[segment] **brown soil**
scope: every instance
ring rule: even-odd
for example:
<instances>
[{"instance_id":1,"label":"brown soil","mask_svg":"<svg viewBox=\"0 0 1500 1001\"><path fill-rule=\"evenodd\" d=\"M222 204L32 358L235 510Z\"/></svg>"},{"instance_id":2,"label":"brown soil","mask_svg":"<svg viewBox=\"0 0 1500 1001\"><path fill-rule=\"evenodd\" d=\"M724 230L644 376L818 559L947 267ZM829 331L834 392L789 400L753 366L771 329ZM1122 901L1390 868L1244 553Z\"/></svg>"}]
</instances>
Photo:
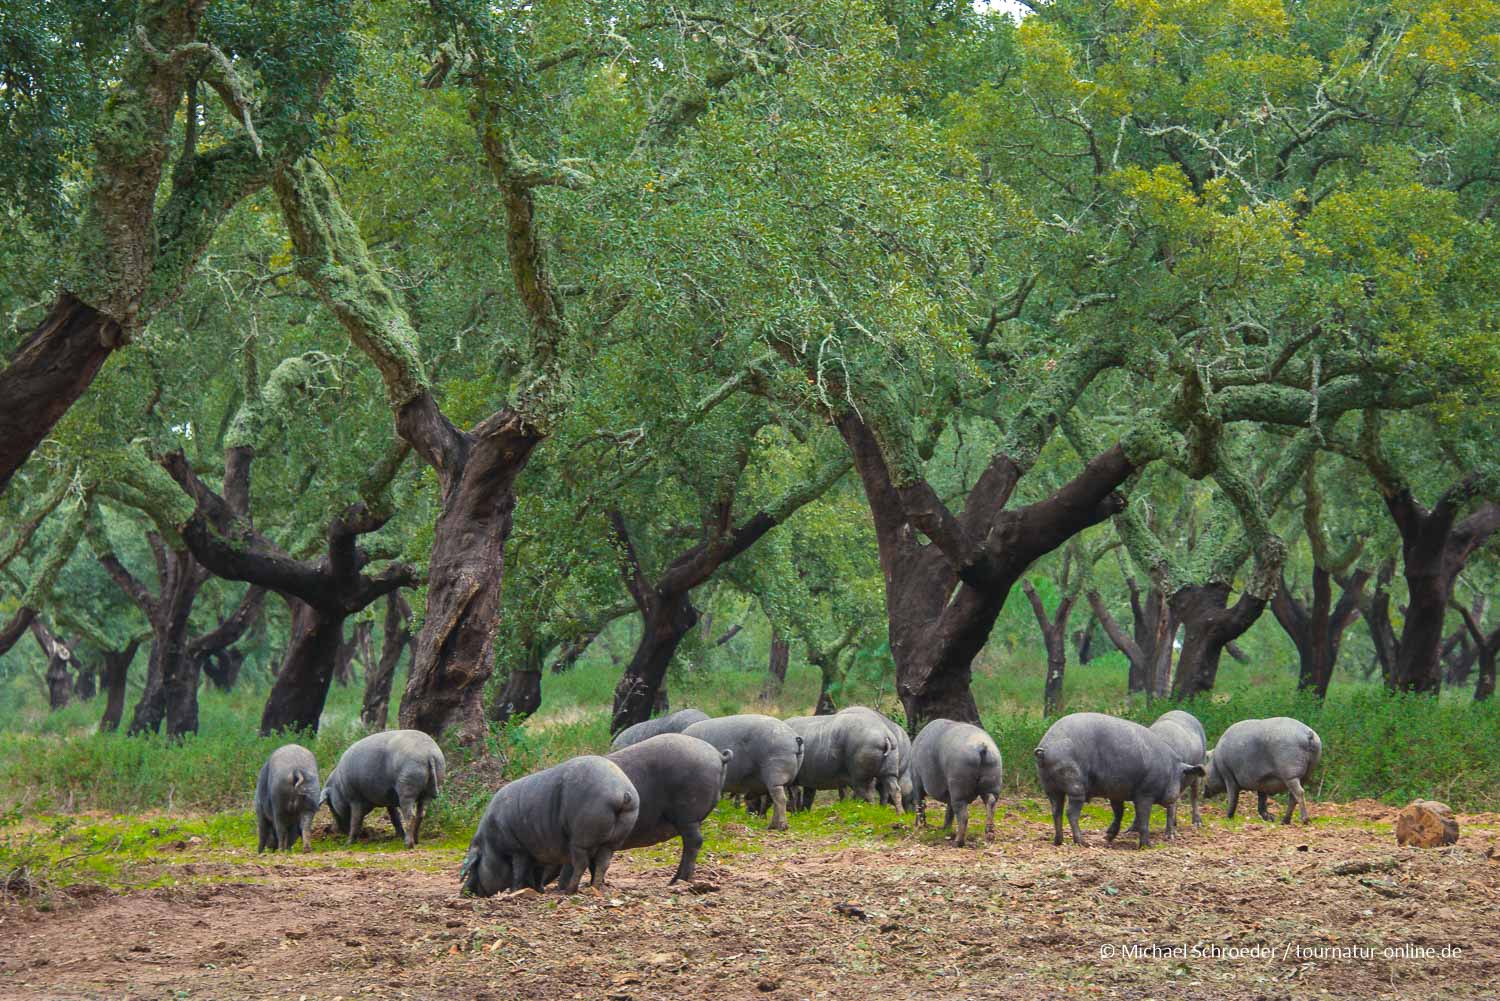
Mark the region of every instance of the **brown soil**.
<instances>
[{"instance_id":1,"label":"brown soil","mask_svg":"<svg viewBox=\"0 0 1500 1001\"><path fill-rule=\"evenodd\" d=\"M1133 836L1105 847L1096 828L1092 847L1051 846L1049 830L1034 820L1004 819L992 844L960 850L927 834L853 844L758 831L759 852L703 860L695 888L667 887L672 864L635 852L618 855L603 894L521 893L483 901L457 896L455 849L417 849L417 859L319 849L312 863L245 854L193 863L189 845L178 870L189 885L121 894L84 893L53 914L16 906L0 909L0 996L22 998L299 998L308 1001L373 998L597 999L683 1001L705 998L1245 998L1494 998L1500 995L1500 851L1493 817L1459 817L1465 833L1457 846L1430 851L1397 848L1388 828L1370 826L1395 811L1319 804L1316 813L1340 822L1308 828L1218 822L1149 851L1135 852ZM1123 955L1131 947L1276 950L1274 957ZM1370 948L1374 956L1311 958L1285 955L1286 948ZM1331 869L1348 861L1376 864L1371 872L1337 876Z\"/></svg>"}]
</instances>

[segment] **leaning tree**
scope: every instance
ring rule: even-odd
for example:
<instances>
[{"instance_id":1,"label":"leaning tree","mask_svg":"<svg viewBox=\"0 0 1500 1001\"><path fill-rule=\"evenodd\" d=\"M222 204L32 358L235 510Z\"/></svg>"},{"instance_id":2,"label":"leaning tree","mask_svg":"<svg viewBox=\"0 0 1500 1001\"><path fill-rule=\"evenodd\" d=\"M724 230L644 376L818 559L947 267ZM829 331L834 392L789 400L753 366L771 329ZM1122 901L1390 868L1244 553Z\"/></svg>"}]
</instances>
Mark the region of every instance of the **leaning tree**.
<instances>
[{"instance_id":1,"label":"leaning tree","mask_svg":"<svg viewBox=\"0 0 1500 1001\"><path fill-rule=\"evenodd\" d=\"M137 5L74 2L27 4L16 15L23 30L4 48L0 94L0 191L21 205L19 225L12 228L28 248L20 257L35 273L21 294L51 305L19 312L36 320L28 331L0 331L0 490L92 382L114 350L140 336L154 316L178 297L225 216L313 142L329 86L353 61L348 36L351 5L343 0L154 0Z\"/></svg>"}]
</instances>

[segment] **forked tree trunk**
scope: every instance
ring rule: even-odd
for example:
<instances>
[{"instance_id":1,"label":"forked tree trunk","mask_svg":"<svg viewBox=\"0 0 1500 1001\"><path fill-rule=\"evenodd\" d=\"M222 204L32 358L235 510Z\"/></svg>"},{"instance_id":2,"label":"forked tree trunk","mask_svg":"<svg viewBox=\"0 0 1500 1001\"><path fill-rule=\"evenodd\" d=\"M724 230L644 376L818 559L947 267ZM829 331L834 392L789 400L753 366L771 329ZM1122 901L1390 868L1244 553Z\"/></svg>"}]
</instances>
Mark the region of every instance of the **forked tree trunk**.
<instances>
[{"instance_id":1,"label":"forked tree trunk","mask_svg":"<svg viewBox=\"0 0 1500 1001\"><path fill-rule=\"evenodd\" d=\"M159 592L153 595L110 552L99 557L102 566L140 609L152 628L152 644L145 687L133 713L128 733L160 732L164 720L169 738L198 731L197 689L200 675L198 660L189 656L187 634L193 603L209 575L188 550L170 550L154 532L148 534L156 565Z\"/></svg>"},{"instance_id":2,"label":"forked tree trunk","mask_svg":"<svg viewBox=\"0 0 1500 1001\"><path fill-rule=\"evenodd\" d=\"M1063 689L1066 664L1068 622L1075 599L1074 595L1064 595L1054 616L1048 617L1040 596L1027 580L1022 582L1022 589L1029 601L1043 637L1047 661L1047 671L1044 686L1044 716L1061 716L1063 709Z\"/></svg>"},{"instance_id":3,"label":"forked tree trunk","mask_svg":"<svg viewBox=\"0 0 1500 1001\"><path fill-rule=\"evenodd\" d=\"M1320 700L1326 697L1344 632L1358 615L1361 592L1371 573L1360 570L1342 583L1343 591L1337 603L1333 603L1330 571L1315 566L1312 577L1313 599L1311 606L1304 606L1290 590L1283 576L1271 603L1273 613L1296 647L1299 654L1298 690L1313 692Z\"/></svg>"},{"instance_id":4,"label":"forked tree trunk","mask_svg":"<svg viewBox=\"0 0 1500 1001\"><path fill-rule=\"evenodd\" d=\"M341 609L319 608L295 598L286 598L291 614L291 633L287 650L264 708L259 733L266 736L279 731L316 733L331 682L346 615Z\"/></svg>"},{"instance_id":5,"label":"forked tree trunk","mask_svg":"<svg viewBox=\"0 0 1500 1001\"><path fill-rule=\"evenodd\" d=\"M1446 614L1457 577L1473 554L1500 526L1500 504L1488 501L1463 520L1457 520L1458 510L1473 492L1475 482L1472 478L1446 492L1430 511L1418 503L1407 487L1386 493L1383 498L1402 539L1402 568L1408 594L1405 619L1387 684L1391 690L1437 695L1442 683L1441 652Z\"/></svg>"},{"instance_id":6,"label":"forked tree trunk","mask_svg":"<svg viewBox=\"0 0 1500 1001\"><path fill-rule=\"evenodd\" d=\"M926 482L897 486L871 429L852 411L840 415L837 422L861 478L874 521L885 585L890 647L896 666L897 692L905 709L908 727L915 734L928 720L945 718L978 724L979 714L970 687L972 662L983 648L1012 588L1031 564L1084 529L1121 511L1124 502L1115 491L1134 469L1118 445L1089 460L1079 475L1038 502L1015 509L1006 508L1025 468L1006 455L998 453L970 491L961 514L950 514ZM920 542L917 530L932 541Z\"/></svg>"},{"instance_id":7,"label":"forked tree trunk","mask_svg":"<svg viewBox=\"0 0 1500 1001\"><path fill-rule=\"evenodd\" d=\"M102 682L106 697L106 704L99 726L100 732L112 732L118 729L123 713L126 694L129 668L135 657L140 644L140 640L132 640L125 649L117 651L105 650L101 655L103 664Z\"/></svg>"},{"instance_id":8,"label":"forked tree trunk","mask_svg":"<svg viewBox=\"0 0 1500 1001\"><path fill-rule=\"evenodd\" d=\"M1212 691L1225 647L1250 628L1266 606L1267 601L1244 593L1233 607L1228 606L1229 586L1220 584L1186 586L1170 596L1169 601L1172 610L1185 631L1172 692L1173 699L1183 700Z\"/></svg>"},{"instance_id":9,"label":"forked tree trunk","mask_svg":"<svg viewBox=\"0 0 1500 1001\"><path fill-rule=\"evenodd\" d=\"M66 292L57 297L47 315L27 336L0 372L0 494L4 491L14 473L90 385L111 352L119 345L121 332L117 323Z\"/></svg>"},{"instance_id":10,"label":"forked tree trunk","mask_svg":"<svg viewBox=\"0 0 1500 1001\"><path fill-rule=\"evenodd\" d=\"M402 655L411 640L410 620L412 615L410 607L399 591L392 591L387 598L387 606L383 629L381 654L374 668L367 672L361 719L366 728L372 731L383 731L388 724L389 702L394 677Z\"/></svg>"}]
</instances>

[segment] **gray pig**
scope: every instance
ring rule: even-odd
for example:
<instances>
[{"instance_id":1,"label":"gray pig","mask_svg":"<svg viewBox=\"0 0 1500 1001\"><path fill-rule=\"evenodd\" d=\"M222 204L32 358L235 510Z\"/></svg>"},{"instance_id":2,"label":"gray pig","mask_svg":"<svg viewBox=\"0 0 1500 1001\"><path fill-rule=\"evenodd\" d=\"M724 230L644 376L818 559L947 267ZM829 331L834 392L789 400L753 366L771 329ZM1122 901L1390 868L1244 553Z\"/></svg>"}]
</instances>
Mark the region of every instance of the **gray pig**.
<instances>
[{"instance_id":1,"label":"gray pig","mask_svg":"<svg viewBox=\"0 0 1500 1001\"><path fill-rule=\"evenodd\" d=\"M635 826L620 848L646 847L681 836L683 853L671 882L691 880L702 843L701 824L719 800L733 750L719 750L701 739L673 732L653 737L607 755L632 782L639 798L639 811Z\"/></svg>"},{"instance_id":2,"label":"gray pig","mask_svg":"<svg viewBox=\"0 0 1500 1001\"><path fill-rule=\"evenodd\" d=\"M1179 761L1190 764L1203 765L1206 759L1207 745L1204 729L1196 717L1182 710L1170 710L1154 721L1150 728L1172 748ZM1191 820L1194 827L1202 827L1199 799L1203 780L1201 776L1193 775L1189 780L1191 811ZM1175 803L1167 807L1169 816L1175 814Z\"/></svg>"},{"instance_id":3,"label":"gray pig","mask_svg":"<svg viewBox=\"0 0 1500 1001\"><path fill-rule=\"evenodd\" d=\"M320 785L316 759L311 751L297 744L287 744L274 751L259 771L255 793L255 809L259 838L258 851L289 850L300 833L304 851L311 851L310 838L312 822L320 804Z\"/></svg>"},{"instance_id":4,"label":"gray pig","mask_svg":"<svg viewBox=\"0 0 1500 1001\"><path fill-rule=\"evenodd\" d=\"M743 714L704 720L690 726L683 732L688 736L705 740L721 751L728 750L734 752L726 770L723 791L751 797L769 795L774 807L769 830L787 830L787 790L797 776L803 756L803 739L783 722L772 717L758 714Z\"/></svg>"},{"instance_id":5,"label":"gray pig","mask_svg":"<svg viewBox=\"0 0 1500 1001\"><path fill-rule=\"evenodd\" d=\"M911 751L912 743L904 728L879 711L863 706L851 706L839 711L836 715L848 714L865 716L879 721L895 743L895 752L886 760L880 779L880 800L882 804L892 805L898 810L912 811L915 805L912 796Z\"/></svg>"},{"instance_id":6,"label":"gray pig","mask_svg":"<svg viewBox=\"0 0 1500 1001\"><path fill-rule=\"evenodd\" d=\"M1206 796L1215 796L1227 790L1229 797L1228 817L1235 816L1240 791L1251 790L1258 794L1258 814L1265 820L1273 820L1267 809L1268 794L1290 792L1290 797L1281 823L1290 823L1294 808L1300 808L1302 823L1308 823L1306 797L1302 785L1319 762L1321 755L1321 739L1311 728L1291 717L1242 720L1226 729L1207 759Z\"/></svg>"},{"instance_id":7,"label":"gray pig","mask_svg":"<svg viewBox=\"0 0 1500 1001\"><path fill-rule=\"evenodd\" d=\"M926 826L925 799L929 795L946 804L944 830L957 818L956 845L962 847L966 842L969 806L972 800L980 797L987 810L985 834L987 840L993 836L995 810L1002 783L1002 764L998 748L986 732L975 725L938 718L925 725L912 744L912 775L917 827Z\"/></svg>"},{"instance_id":8,"label":"gray pig","mask_svg":"<svg viewBox=\"0 0 1500 1001\"><path fill-rule=\"evenodd\" d=\"M1139 834L1139 849L1149 846L1150 809L1158 803L1168 807L1179 799L1183 778L1204 773L1203 765L1181 763L1173 750L1160 736L1140 724L1099 713L1076 713L1061 718L1049 728L1035 752L1040 785L1052 804L1055 846L1062 844L1062 819L1064 800L1075 844L1085 844L1077 821L1084 801L1099 796L1111 802L1114 816L1105 838L1111 842L1119 833L1125 801L1133 802L1135 813L1132 829ZM1166 837L1175 837L1175 812L1168 811Z\"/></svg>"},{"instance_id":9,"label":"gray pig","mask_svg":"<svg viewBox=\"0 0 1500 1001\"><path fill-rule=\"evenodd\" d=\"M898 763L895 753L895 741L879 721L863 713L791 718L784 722L803 740L803 758L795 781L798 809L811 807L818 790L852 788L854 794L866 802L876 802L883 775L894 781ZM887 770L887 760L893 762Z\"/></svg>"},{"instance_id":10,"label":"gray pig","mask_svg":"<svg viewBox=\"0 0 1500 1001\"><path fill-rule=\"evenodd\" d=\"M613 854L633 832L639 815L640 799L629 778L617 764L598 755L581 756L507 784L492 797L479 824L459 873L463 890L483 897L513 888L542 886L549 867L566 867L560 885L565 893L576 893L584 871L590 872L592 887L602 887Z\"/></svg>"},{"instance_id":11,"label":"gray pig","mask_svg":"<svg viewBox=\"0 0 1500 1001\"><path fill-rule=\"evenodd\" d=\"M614 737L611 745L613 749L618 750L658 735L670 733L680 733L695 723L708 719L707 714L697 709L682 709L665 716L647 720L626 728Z\"/></svg>"},{"instance_id":12,"label":"gray pig","mask_svg":"<svg viewBox=\"0 0 1500 1001\"><path fill-rule=\"evenodd\" d=\"M393 826L407 848L416 847L427 803L437 796L445 775L445 757L434 740L421 731L395 730L372 734L356 742L345 751L326 781L322 796L333 814L337 829L348 836L351 845L360 832L364 818L372 807L386 807Z\"/></svg>"}]
</instances>

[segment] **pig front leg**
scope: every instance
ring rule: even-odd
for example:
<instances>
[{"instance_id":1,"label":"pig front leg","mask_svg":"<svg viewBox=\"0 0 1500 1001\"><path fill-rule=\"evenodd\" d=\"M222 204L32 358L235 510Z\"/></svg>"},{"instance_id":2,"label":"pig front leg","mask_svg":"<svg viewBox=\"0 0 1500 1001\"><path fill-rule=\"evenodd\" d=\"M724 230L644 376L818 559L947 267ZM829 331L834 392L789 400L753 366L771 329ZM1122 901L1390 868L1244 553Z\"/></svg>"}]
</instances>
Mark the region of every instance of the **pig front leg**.
<instances>
[{"instance_id":1,"label":"pig front leg","mask_svg":"<svg viewBox=\"0 0 1500 1001\"><path fill-rule=\"evenodd\" d=\"M787 797L786 786L769 786L769 792L773 805L773 816L768 826L769 830L788 830L787 809Z\"/></svg>"},{"instance_id":2,"label":"pig front leg","mask_svg":"<svg viewBox=\"0 0 1500 1001\"><path fill-rule=\"evenodd\" d=\"M1136 816L1134 826L1139 836L1138 849L1143 849L1149 846L1150 840L1150 816L1154 803L1149 797L1136 799L1133 803Z\"/></svg>"},{"instance_id":3,"label":"pig front leg","mask_svg":"<svg viewBox=\"0 0 1500 1001\"><path fill-rule=\"evenodd\" d=\"M1111 800L1111 805L1113 816L1112 821L1105 834L1105 838L1106 842L1112 842L1118 835L1123 819L1124 801Z\"/></svg>"},{"instance_id":4,"label":"pig front leg","mask_svg":"<svg viewBox=\"0 0 1500 1001\"><path fill-rule=\"evenodd\" d=\"M691 881L695 871L696 861L703 843L700 824L694 823L681 827L682 853L678 868L669 884L681 881Z\"/></svg>"}]
</instances>

